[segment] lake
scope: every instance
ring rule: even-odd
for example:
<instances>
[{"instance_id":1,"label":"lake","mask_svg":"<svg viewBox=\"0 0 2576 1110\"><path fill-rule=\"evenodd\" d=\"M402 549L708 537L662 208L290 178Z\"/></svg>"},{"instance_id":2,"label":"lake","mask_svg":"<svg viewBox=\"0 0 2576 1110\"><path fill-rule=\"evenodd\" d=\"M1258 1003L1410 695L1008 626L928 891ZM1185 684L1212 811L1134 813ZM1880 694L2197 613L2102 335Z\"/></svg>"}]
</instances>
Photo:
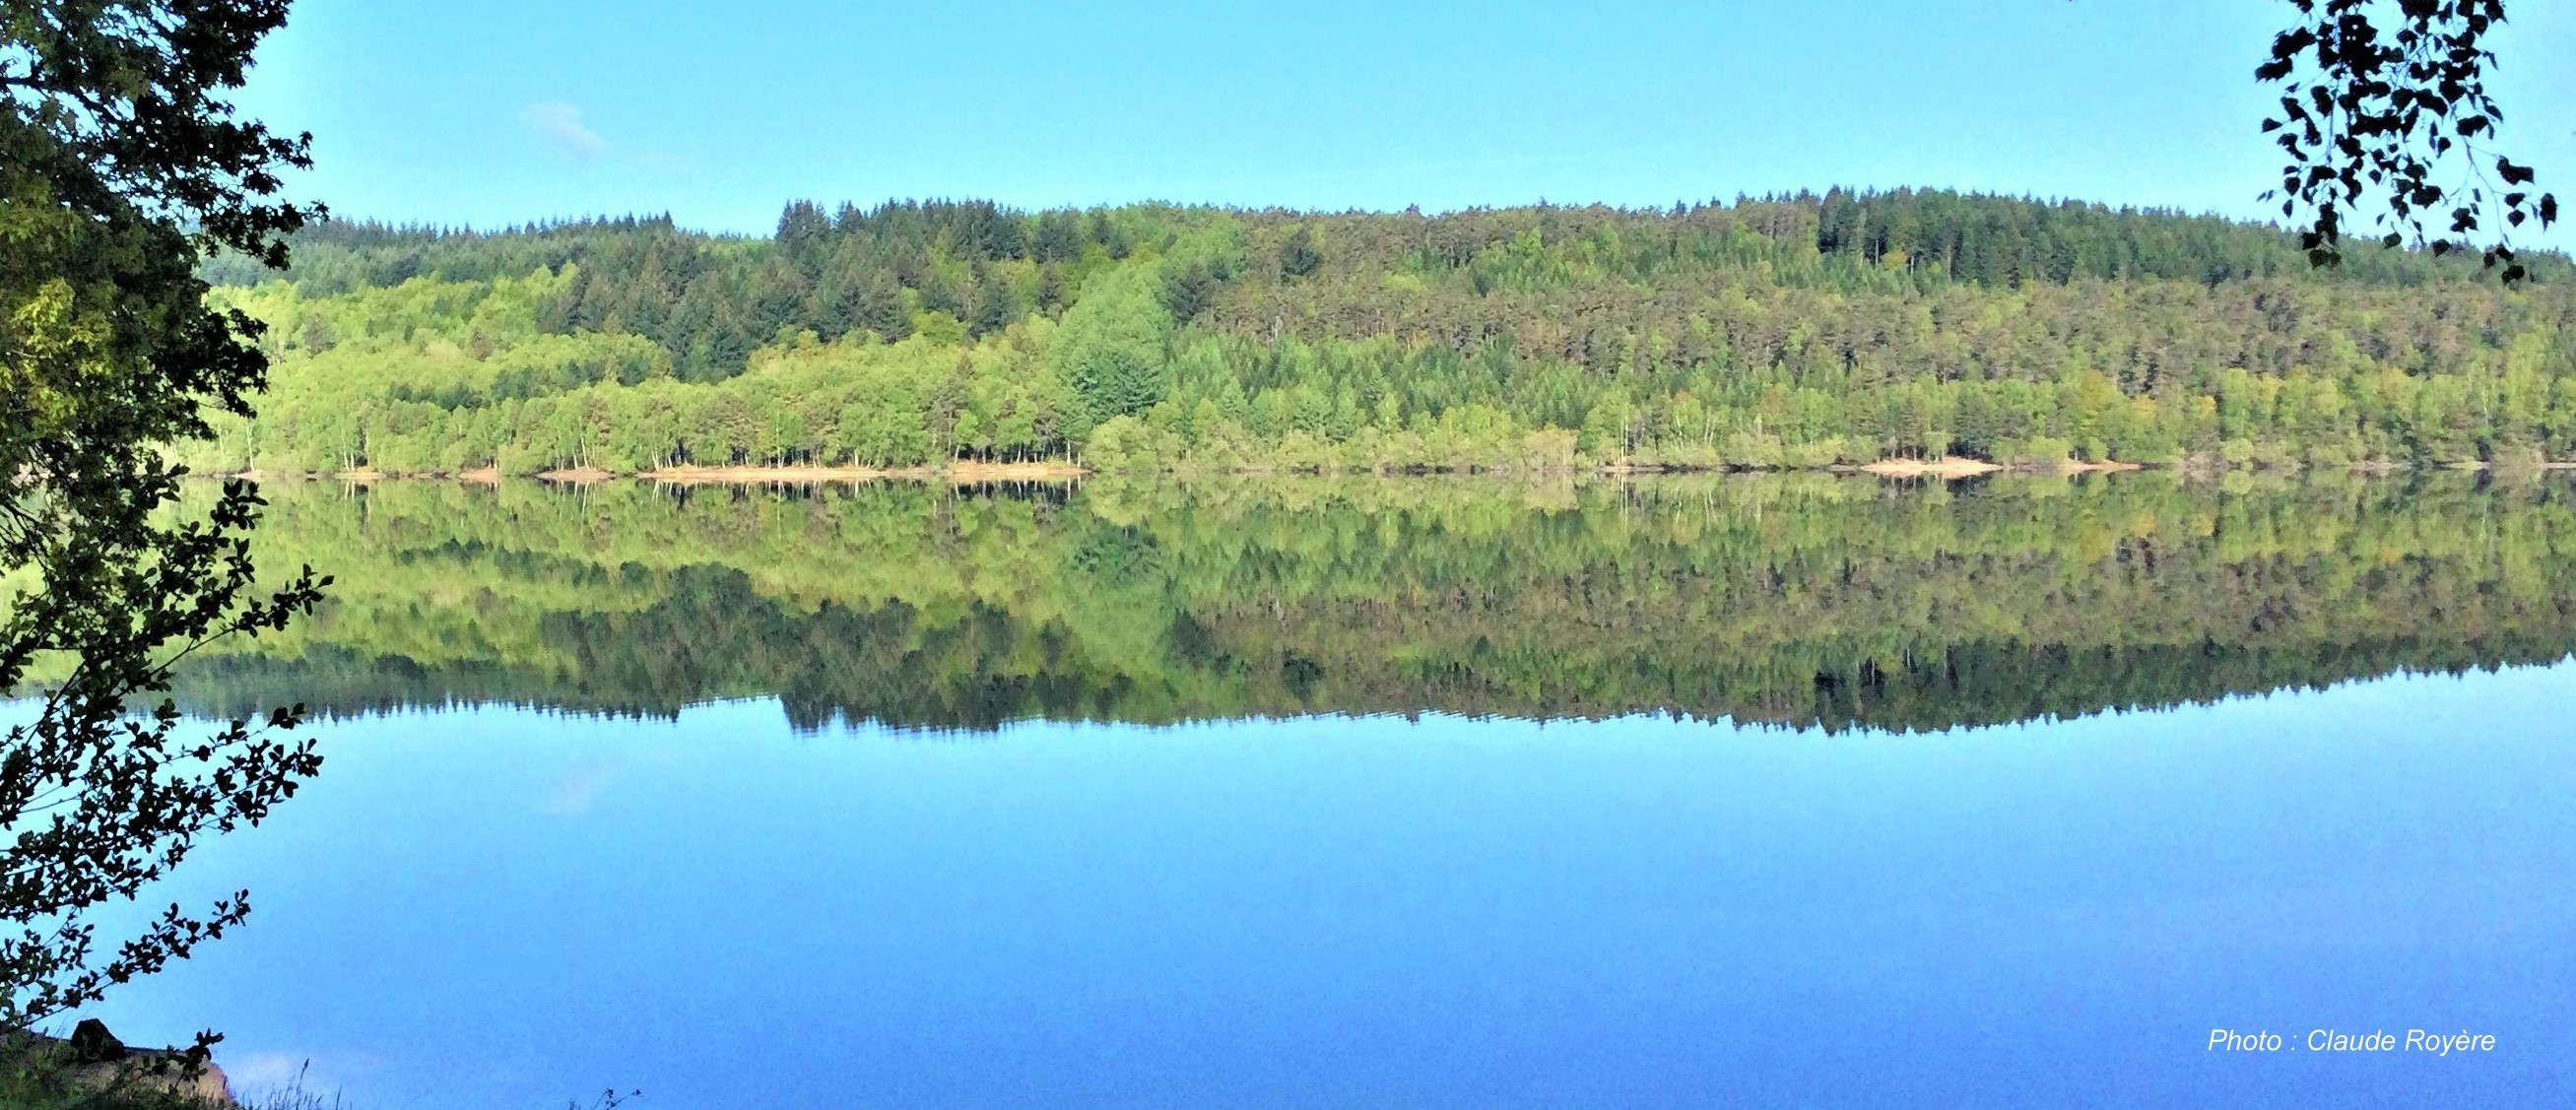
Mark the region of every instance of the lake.
<instances>
[{"instance_id":1,"label":"lake","mask_svg":"<svg viewBox=\"0 0 2576 1110\"><path fill-rule=\"evenodd\" d=\"M273 484L262 557L339 574L334 603L307 625L192 667L175 694L199 714L308 701L328 764L274 820L194 858L171 898L253 888L252 925L96 1010L131 1042L218 1028L239 1089L306 1079L362 1108L555 1104L640 1087L643 1106L2556 1106L2576 1073L2576 489L2567 476L2183 480L2152 473L1920 486L1820 475L1568 480L1307 477L970 489ZM2311 1052L2312 1032L2493 1036L2492 1049Z\"/></svg>"}]
</instances>

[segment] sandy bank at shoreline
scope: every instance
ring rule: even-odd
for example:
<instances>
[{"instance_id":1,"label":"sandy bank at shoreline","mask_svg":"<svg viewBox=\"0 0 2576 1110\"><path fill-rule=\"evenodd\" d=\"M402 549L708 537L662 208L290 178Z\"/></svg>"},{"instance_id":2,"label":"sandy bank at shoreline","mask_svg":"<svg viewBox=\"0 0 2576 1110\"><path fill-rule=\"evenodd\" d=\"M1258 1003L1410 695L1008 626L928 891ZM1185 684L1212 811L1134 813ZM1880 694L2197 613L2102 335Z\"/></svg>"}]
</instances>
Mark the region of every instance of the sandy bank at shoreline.
<instances>
[{"instance_id":1,"label":"sandy bank at shoreline","mask_svg":"<svg viewBox=\"0 0 2576 1110\"><path fill-rule=\"evenodd\" d=\"M1946 456L1936 460L1913 459L1886 459L1853 468L1859 472L1894 478L1934 477L1954 480L1999 472L2005 468L1997 464L1975 459Z\"/></svg>"}]
</instances>

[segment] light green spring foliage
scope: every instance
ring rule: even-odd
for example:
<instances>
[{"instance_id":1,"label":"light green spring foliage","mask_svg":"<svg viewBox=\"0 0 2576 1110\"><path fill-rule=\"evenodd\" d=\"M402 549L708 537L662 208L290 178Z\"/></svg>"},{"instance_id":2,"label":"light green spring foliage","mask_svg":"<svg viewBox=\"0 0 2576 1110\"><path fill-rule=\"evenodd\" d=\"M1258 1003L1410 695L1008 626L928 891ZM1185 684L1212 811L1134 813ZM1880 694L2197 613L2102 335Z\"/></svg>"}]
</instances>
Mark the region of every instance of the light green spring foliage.
<instances>
[{"instance_id":1,"label":"light green spring foliage","mask_svg":"<svg viewBox=\"0 0 2576 1110\"><path fill-rule=\"evenodd\" d=\"M754 353L746 373L715 383L678 382L662 349L635 335L539 334L530 319L531 304L565 279L540 273L525 279L461 284L425 278L318 302L301 302L290 285L275 284L239 295L241 308L296 330L303 350L280 371L257 421L220 421L211 440L186 447L184 459L203 471L327 472L362 467L393 473L455 472L492 466L513 474L584 465L628 474L684 462L827 461L879 467L917 467L964 452L1033 459L1060 436L1054 413L1077 409L1042 358L1053 324L1040 318L985 341L968 344L927 331L890 346L861 331L826 346L805 333Z\"/></svg>"},{"instance_id":2,"label":"light green spring foliage","mask_svg":"<svg viewBox=\"0 0 2576 1110\"><path fill-rule=\"evenodd\" d=\"M2554 263L2521 289L2403 252L2356 255L2339 274L2310 273L2272 230L2211 220L1935 194L1837 195L1652 212L1542 208L1438 216L1251 212L1154 206L1028 215L976 204L789 211L775 241L711 240L632 221L472 237L362 229L304 246L296 279L223 294L274 325L275 387L257 422L231 421L185 455L200 470L429 472L798 464L901 467L1074 458L1100 470L1545 469L1603 464L1806 467L1957 453L2007 463L2119 460L2259 469L2576 460L2576 280Z\"/></svg>"},{"instance_id":3,"label":"light green spring foliage","mask_svg":"<svg viewBox=\"0 0 2576 1110\"><path fill-rule=\"evenodd\" d=\"M1159 288L1151 272L1141 267L1122 267L1094 278L1082 299L1068 311L1048 362L1080 401L1080 430L1084 432L1114 418L1142 416L1170 393L1171 315L1159 301Z\"/></svg>"}]
</instances>

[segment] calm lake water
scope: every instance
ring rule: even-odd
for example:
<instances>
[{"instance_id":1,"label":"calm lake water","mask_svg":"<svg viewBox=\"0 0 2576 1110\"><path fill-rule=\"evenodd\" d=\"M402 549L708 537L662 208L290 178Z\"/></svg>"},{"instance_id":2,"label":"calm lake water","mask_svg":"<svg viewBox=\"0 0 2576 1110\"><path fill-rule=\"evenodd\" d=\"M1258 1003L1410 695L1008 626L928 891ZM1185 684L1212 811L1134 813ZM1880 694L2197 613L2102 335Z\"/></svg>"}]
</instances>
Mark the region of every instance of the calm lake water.
<instances>
[{"instance_id":1,"label":"calm lake water","mask_svg":"<svg viewBox=\"0 0 2576 1110\"><path fill-rule=\"evenodd\" d=\"M359 1107L554 1106L609 1086L644 1089L643 1106L2561 1106L2576 1079L2576 492L2565 479L2189 484L2143 475L1925 488L1811 476L1552 485L1416 478L952 491L899 486L803 493L405 484L274 488L267 556L341 574L332 610L279 643L209 661L179 691L201 713L301 699L323 710L324 775L270 823L201 855L173 897L251 886L254 924L98 1011L130 1041L226 1030L221 1059L245 1089L309 1074ZM2486 1052L2311 1053L2310 1030L2493 1034ZM2211 1051L2212 1030L2282 1034L2281 1052Z\"/></svg>"}]
</instances>

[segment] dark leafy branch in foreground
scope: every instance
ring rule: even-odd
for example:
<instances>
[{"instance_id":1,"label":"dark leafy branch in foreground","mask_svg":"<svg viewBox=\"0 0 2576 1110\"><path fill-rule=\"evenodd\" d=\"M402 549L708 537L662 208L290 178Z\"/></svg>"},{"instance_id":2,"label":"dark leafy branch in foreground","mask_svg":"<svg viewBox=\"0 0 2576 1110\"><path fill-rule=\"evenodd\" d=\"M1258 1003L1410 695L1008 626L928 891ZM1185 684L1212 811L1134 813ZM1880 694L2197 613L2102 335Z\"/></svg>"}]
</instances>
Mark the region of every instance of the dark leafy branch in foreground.
<instances>
[{"instance_id":1,"label":"dark leafy branch in foreground","mask_svg":"<svg viewBox=\"0 0 2576 1110\"><path fill-rule=\"evenodd\" d=\"M2277 36L2257 78L2284 87L2280 114L2264 122L2288 157L2279 191L2284 217L2305 217L2301 243L2319 266L2340 261L2347 222L2371 196L2385 202L2371 222L2387 246L2428 244L2435 254L2474 249L2481 231L2497 233L2481 255L2509 283L2529 274L2510 244L2513 230L2551 226L2559 215L2555 196L2537 189L2535 171L2496 152L2491 143L2505 115L2487 88L2486 75L2498 62L2486 41L2506 20L2503 0L2294 0L2301 21ZM2502 214L2503 228L2484 227L2490 202Z\"/></svg>"},{"instance_id":2,"label":"dark leafy branch in foreground","mask_svg":"<svg viewBox=\"0 0 2576 1110\"><path fill-rule=\"evenodd\" d=\"M36 719L9 727L0 751L0 1028L19 1028L97 999L112 986L156 970L241 923L250 905L239 895L197 912L173 905L121 939L98 936L93 912L140 896L206 837L260 821L319 766L311 746L272 737L299 722L301 709L278 709L214 727L186 724L165 696L173 665L225 636L271 633L313 607L326 580L307 570L272 591L256 589L247 534L261 501L247 484L229 483L202 517L171 516L182 472L164 456L168 444L206 435L209 412L244 420L268 373L256 320L207 306L200 252L219 246L276 265L308 211L275 200L281 167L305 165L304 143L235 117L224 93L240 84L254 45L285 18L282 0L71 0L8 6L0 16L0 352L0 617L0 697L36 697Z\"/></svg>"},{"instance_id":3,"label":"dark leafy branch in foreground","mask_svg":"<svg viewBox=\"0 0 2576 1110\"><path fill-rule=\"evenodd\" d=\"M33 652L49 641L79 644L110 636L148 651L79 651L69 674L47 684L37 721L11 729L0 765L0 825L16 835L0 859L0 900L17 932L0 936L0 977L17 986L0 1018L21 1025L99 999L110 986L153 972L240 923L250 910L247 891L217 902L205 918L189 917L175 904L111 954L100 954L84 912L114 901L132 900L184 860L202 837L257 823L320 767L310 742L282 743L265 734L295 727L305 711L300 705L215 726L187 727L167 697L147 718L130 715L135 695L168 691L172 668L217 640L282 629L292 615L310 611L328 580L306 573L263 599L227 606L208 598L248 590L252 569L242 531L257 497L232 484L207 522L183 524L150 539L158 553L140 562L114 566L135 546L132 540L87 543L86 550L54 551L45 560L53 587L21 602L5 627L10 655L0 659L0 688L18 688Z\"/></svg>"}]
</instances>

